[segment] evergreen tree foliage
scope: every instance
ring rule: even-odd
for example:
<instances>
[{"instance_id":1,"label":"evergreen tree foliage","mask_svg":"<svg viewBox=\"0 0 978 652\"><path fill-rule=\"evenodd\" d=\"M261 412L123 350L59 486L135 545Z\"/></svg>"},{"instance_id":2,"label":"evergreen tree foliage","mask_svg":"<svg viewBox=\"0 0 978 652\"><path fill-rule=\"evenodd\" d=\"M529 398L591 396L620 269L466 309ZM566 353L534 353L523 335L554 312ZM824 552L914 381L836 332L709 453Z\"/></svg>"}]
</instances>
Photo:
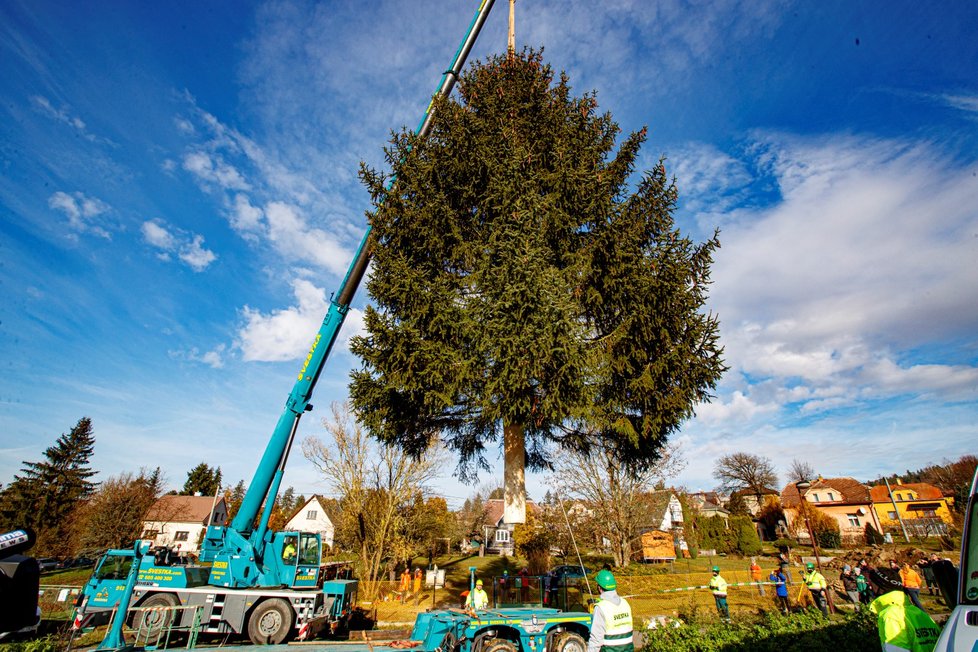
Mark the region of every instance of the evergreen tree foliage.
<instances>
[{"instance_id":1,"label":"evergreen tree foliage","mask_svg":"<svg viewBox=\"0 0 978 652\"><path fill-rule=\"evenodd\" d=\"M224 497L228 512L226 521L230 522L236 514L241 504L246 493L246 486L244 480L240 480L233 488L225 489L224 493Z\"/></svg>"},{"instance_id":2,"label":"evergreen tree foliage","mask_svg":"<svg viewBox=\"0 0 978 652\"><path fill-rule=\"evenodd\" d=\"M733 550L744 556L750 556L759 554L762 550L762 546L755 527L750 518L746 516L735 516L730 518L730 524L729 522Z\"/></svg>"},{"instance_id":3,"label":"evergreen tree foliage","mask_svg":"<svg viewBox=\"0 0 978 652\"><path fill-rule=\"evenodd\" d=\"M4 530L25 527L34 528L38 538L36 552L47 554L66 554L70 548L71 513L79 503L90 496L96 485L90 479L97 473L88 466L94 451L95 439L90 418L82 417L68 434L63 434L44 453L44 460L39 462L25 462L20 475L14 475L14 481L0 494L0 519Z\"/></svg>"},{"instance_id":4,"label":"evergreen tree foliage","mask_svg":"<svg viewBox=\"0 0 978 652\"><path fill-rule=\"evenodd\" d=\"M438 436L458 455L460 478L471 480L485 464L485 446L501 439L503 426L520 426L525 440L528 468L549 468L549 444L586 452L601 438L623 462L636 465L656 460L665 441L710 393L723 371L717 317L702 312L717 235L699 245L681 233L672 220L678 194L661 161L629 187L646 130L629 134L615 150L619 129L609 113L600 114L594 94L573 97L566 75L556 77L539 52L527 51L518 56L498 56L474 65L459 81L460 97L437 100L431 133L423 140L406 131L396 135L386 153L396 181L388 188L388 176L363 166L361 175L372 196L372 269L368 287L376 305L366 311L367 335L353 339L352 348L365 365L352 375L351 400L364 425L383 442L396 444L418 459Z\"/></svg>"},{"instance_id":5,"label":"evergreen tree foliage","mask_svg":"<svg viewBox=\"0 0 978 652\"><path fill-rule=\"evenodd\" d=\"M217 492L220 486L222 478L222 473L220 467L212 468L203 461L188 472L186 481L180 495L192 495L199 493L204 496L213 495Z\"/></svg>"}]
</instances>

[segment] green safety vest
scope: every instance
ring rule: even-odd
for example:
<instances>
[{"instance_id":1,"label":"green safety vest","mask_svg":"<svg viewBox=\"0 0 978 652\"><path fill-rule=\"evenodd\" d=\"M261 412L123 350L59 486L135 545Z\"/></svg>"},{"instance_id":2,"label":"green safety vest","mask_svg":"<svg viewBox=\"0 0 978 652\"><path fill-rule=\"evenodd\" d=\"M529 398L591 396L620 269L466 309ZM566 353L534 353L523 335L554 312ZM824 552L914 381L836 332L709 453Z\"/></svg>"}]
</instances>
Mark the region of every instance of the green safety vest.
<instances>
[{"instance_id":1,"label":"green safety vest","mask_svg":"<svg viewBox=\"0 0 978 652\"><path fill-rule=\"evenodd\" d=\"M486 609L488 606L488 595L482 588L478 588L473 589L466 602L475 609L480 610Z\"/></svg>"},{"instance_id":2,"label":"green safety vest","mask_svg":"<svg viewBox=\"0 0 978 652\"><path fill-rule=\"evenodd\" d=\"M604 618L605 628L604 642L600 648L601 652L634 652L633 635L633 626L631 609L627 601L622 597L620 604L616 605L607 600L601 600L595 606L595 611L600 611Z\"/></svg>"},{"instance_id":3,"label":"green safety vest","mask_svg":"<svg viewBox=\"0 0 978 652\"><path fill-rule=\"evenodd\" d=\"M727 593L727 582L719 575L712 577L709 583L709 588L715 597L725 597Z\"/></svg>"},{"instance_id":4,"label":"green safety vest","mask_svg":"<svg viewBox=\"0 0 978 652\"><path fill-rule=\"evenodd\" d=\"M904 605L896 604L883 609L878 615L878 628L881 644L885 650L897 649L912 652L931 652L934 648L940 633L940 629L928 614L911 604Z\"/></svg>"},{"instance_id":5,"label":"green safety vest","mask_svg":"<svg viewBox=\"0 0 978 652\"><path fill-rule=\"evenodd\" d=\"M807 587L811 590L819 590L827 588L826 578L816 571L813 571L804 578Z\"/></svg>"}]
</instances>

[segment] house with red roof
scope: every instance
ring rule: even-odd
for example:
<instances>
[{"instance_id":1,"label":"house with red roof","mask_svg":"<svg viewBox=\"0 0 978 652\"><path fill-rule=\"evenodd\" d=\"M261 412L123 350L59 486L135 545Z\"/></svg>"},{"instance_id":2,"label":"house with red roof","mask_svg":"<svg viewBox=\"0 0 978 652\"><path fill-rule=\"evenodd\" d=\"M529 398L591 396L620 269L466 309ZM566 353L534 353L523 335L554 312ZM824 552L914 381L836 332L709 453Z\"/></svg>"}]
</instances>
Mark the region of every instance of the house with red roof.
<instances>
[{"instance_id":1,"label":"house with red roof","mask_svg":"<svg viewBox=\"0 0 978 652\"><path fill-rule=\"evenodd\" d=\"M795 484L788 484L781 490L781 502L789 527L796 530L800 539L809 539L805 523L795 524L802 499L823 514L832 518L838 523L843 542L865 542L865 526L870 523L878 532L882 532L882 527L872 501L869 487L850 477L824 478L820 476L815 480L811 481L810 485L801 489Z\"/></svg>"},{"instance_id":2,"label":"house with red roof","mask_svg":"<svg viewBox=\"0 0 978 652\"><path fill-rule=\"evenodd\" d=\"M886 530L898 534L902 534L901 523L911 537L941 536L948 534L948 527L953 521L950 510L950 505L953 499L945 497L940 489L928 483L904 483L898 479L887 488L886 484L874 485L870 489L873 506L882 525Z\"/></svg>"}]
</instances>

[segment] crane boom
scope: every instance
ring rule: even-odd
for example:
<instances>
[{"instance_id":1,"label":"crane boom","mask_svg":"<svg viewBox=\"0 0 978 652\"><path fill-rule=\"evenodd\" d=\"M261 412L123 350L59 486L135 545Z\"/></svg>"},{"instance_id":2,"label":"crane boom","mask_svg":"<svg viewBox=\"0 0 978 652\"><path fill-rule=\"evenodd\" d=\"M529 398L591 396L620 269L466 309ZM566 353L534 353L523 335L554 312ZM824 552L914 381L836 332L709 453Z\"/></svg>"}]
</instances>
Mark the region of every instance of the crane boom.
<instances>
[{"instance_id":1,"label":"crane boom","mask_svg":"<svg viewBox=\"0 0 978 652\"><path fill-rule=\"evenodd\" d=\"M219 532L208 532L203 558L213 559L230 555L238 559L250 559L252 564L260 566L268 521L302 413L313 409L309 401L338 335L371 258L369 242L371 230L369 224L343 281L331 300L329 309L306 357L240 507L230 525ZM429 133L435 99L449 95L495 1L482 0L454 57L451 67L443 73L441 80L416 129L418 135L423 136ZM264 502L265 508L257 527L254 522Z\"/></svg>"}]
</instances>

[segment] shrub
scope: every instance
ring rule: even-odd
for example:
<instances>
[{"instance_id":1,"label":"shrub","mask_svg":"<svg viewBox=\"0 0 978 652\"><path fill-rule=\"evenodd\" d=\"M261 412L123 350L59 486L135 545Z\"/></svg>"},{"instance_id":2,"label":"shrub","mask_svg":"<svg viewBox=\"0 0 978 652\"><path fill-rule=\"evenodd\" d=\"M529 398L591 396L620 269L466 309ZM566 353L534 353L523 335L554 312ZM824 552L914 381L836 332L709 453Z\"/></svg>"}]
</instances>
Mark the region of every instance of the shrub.
<instances>
[{"instance_id":1,"label":"shrub","mask_svg":"<svg viewBox=\"0 0 978 652\"><path fill-rule=\"evenodd\" d=\"M867 523L865 527L865 539L867 545L881 545L884 541L883 537L874 527L871 523Z\"/></svg>"},{"instance_id":2,"label":"shrub","mask_svg":"<svg viewBox=\"0 0 978 652\"><path fill-rule=\"evenodd\" d=\"M824 549L827 548L835 549L840 548L842 544L840 532L827 529L816 532L816 538L820 547Z\"/></svg>"},{"instance_id":3,"label":"shrub","mask_svg":"<svg viewBox=\"0 0 978 652\"><path fill-rule=\"evenodd\" d=\"M762 547L753 523L749 517L732 517L730 520L731 547L742 555L746 556L750 556L758 554L762 551Z\"/></svg>"},{"instance_id":4,"label":"shrub","mask_svg":"<svg viewBox=\"0 0 978 652\"><path fill-rule=\"evenodd\" d=\"M867 610L846 616L844 620L827 620L814 610L786 615L769 613L759 617L735 620L729 623L715 623L705 626L687 622L677 627L662 627L644 630L645 647L656 652L780 652L788 650L871 650L879 648L875 618Z\"/></svg>"}]
</instances>

